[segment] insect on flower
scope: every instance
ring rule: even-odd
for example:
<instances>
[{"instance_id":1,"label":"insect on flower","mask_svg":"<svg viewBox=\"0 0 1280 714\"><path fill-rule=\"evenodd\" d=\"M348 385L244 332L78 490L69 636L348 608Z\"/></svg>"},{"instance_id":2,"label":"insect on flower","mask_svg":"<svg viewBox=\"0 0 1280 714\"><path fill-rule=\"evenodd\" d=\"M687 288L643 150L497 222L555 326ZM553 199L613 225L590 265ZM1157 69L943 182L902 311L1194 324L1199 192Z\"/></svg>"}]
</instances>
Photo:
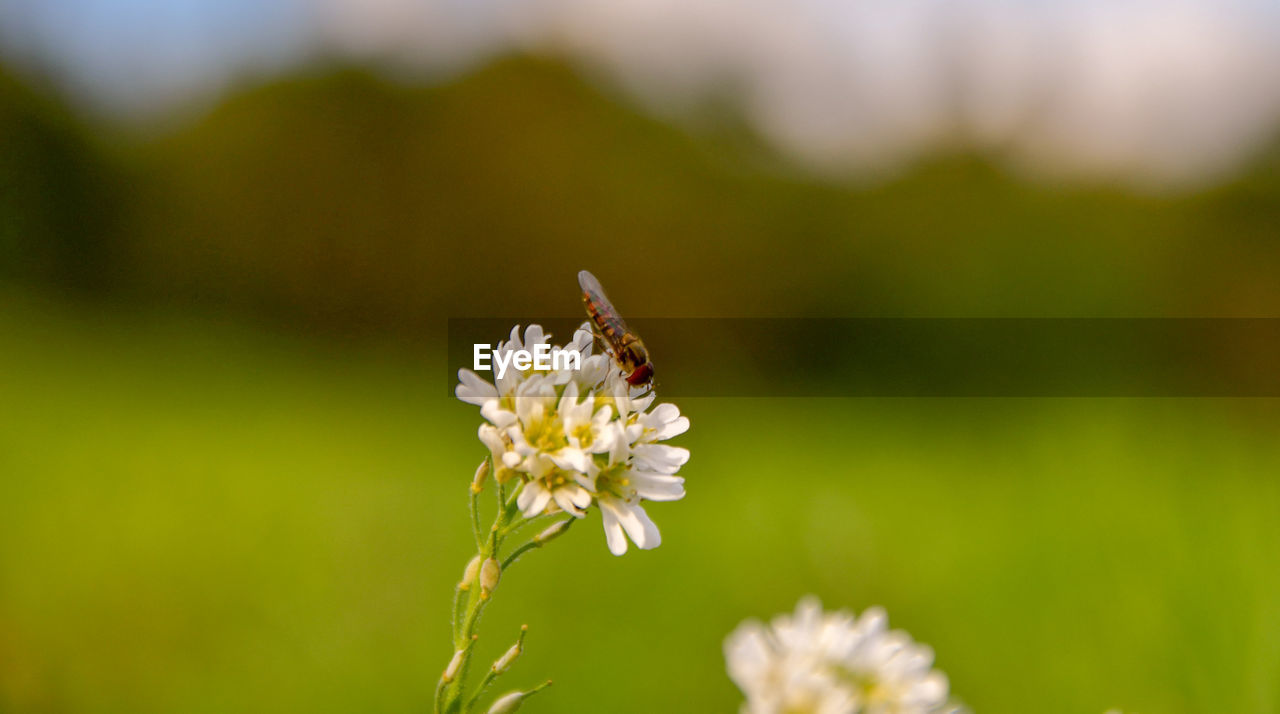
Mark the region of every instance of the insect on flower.
<instances>
[{"instance_id":1,"label":"insect on flower","mask_svg":"<svg viewBox=\"0 0 1280 714\"><path fill-rule=\"evenodd\" d=\"M625 380L633 386L652 386L653 366L643 342L626 324L608 299L598 280L589 271L583 270L577 275L583 292L583 304L599 338L603 341L614 360L627 375Z\"/></svg>"}]
</instances>

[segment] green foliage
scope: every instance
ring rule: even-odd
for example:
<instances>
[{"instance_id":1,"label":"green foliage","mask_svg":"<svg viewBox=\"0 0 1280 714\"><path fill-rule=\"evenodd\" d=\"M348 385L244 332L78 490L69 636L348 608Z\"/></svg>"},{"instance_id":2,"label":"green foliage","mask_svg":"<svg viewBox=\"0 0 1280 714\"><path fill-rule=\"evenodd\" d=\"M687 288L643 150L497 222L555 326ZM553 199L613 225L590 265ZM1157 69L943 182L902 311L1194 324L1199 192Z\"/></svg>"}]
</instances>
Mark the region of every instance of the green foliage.
<instances>
[{"instance_id":1,"label":"green foliage","mask_svg":"<svg viewBox=\"0 0 1280 714\"><path fill-rule=\"evenodd\" d=\"M1232 185L1188 196L1140 196L1118 188L1038 184L1008 175L988 157L956 154L927 157L898 175L822 183L772 155L724 110L677 130L552 59L508 58L436 87L407 86L358 69L329 66L234 92L206 114L162 134L125 141L105 130L97 138L112 147L108 163L58 117L36 112L0 170L25 189L7 202L8 245L53 246L47 270L9 247L5 271L77 282L108 266L123 290L155 298L224 305L318 327L360 328L414 335L439 330L442 315L564 314L563 285L583 266L596 271L631 313L641 315L1260 315L1280 310L1280 256L1271 239L1280 220L1280 160L1272 152ZM513 307L509 294L481 289L500 280L519 282L522 303ZM24 102L0 98L0 116L11 116ZM61 137L46 151L44 135Z\"/></svg>"},{"instance_id":2,"label":"green foliage","mask_svg":"<svg viewBox=\"0 0 1280 714\"><path fill-rule=\"evenodd\" d=\"M512 277L521 279L524 314L561 313L561 285L583 266L602 274L624 304L640 303L648 315L799 314L1255 314L1280 307L1272 282L1278 255L1256 241L1280 220L1280 189L1262 167L1252 179L1209 195L1178 198L1139 197L1120 190L1027 184L970 155L935 156L894 177L824 184L790 169L731 123L710 121L692 134L661 123L550 61L516 57L437 88L408 88L357 71L330 71L267 85L236 95L199 122L150 147L154 158L145 171L163 192L145 204L170 209L137 234L144 272L170 287L312 314L329 321L420 325L442 314L508 314L508 298L476 287Z\"/></svg>"}]
</instances>

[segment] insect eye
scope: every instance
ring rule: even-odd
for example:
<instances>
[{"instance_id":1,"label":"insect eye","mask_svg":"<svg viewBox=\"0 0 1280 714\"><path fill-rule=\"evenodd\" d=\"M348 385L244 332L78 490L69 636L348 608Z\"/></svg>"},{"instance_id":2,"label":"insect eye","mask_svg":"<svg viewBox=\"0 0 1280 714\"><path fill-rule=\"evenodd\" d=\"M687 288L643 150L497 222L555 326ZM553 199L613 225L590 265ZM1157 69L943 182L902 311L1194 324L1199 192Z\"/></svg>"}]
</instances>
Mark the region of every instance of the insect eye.
<instances>
[{"instance_id":1,"label":"insect eye","mask_svg":"<svg viewBox=\"0 0 1280 714\"><path fill-rule=\"evenodd\" d=\"M651 381L654 373L651 364L645 363L636 368L634 372L627 377L627 382L635 386L641 386Z\"/></svg>"}]
</instances>

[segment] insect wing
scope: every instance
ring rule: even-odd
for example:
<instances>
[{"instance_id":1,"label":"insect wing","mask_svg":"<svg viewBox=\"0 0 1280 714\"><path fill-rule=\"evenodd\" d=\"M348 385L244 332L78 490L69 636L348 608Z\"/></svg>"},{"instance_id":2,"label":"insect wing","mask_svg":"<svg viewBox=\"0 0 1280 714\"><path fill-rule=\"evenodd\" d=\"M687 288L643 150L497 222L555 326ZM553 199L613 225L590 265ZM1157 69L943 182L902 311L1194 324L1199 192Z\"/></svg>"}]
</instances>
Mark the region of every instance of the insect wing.
<instances>
[{"instance_id":1,"label":"insect wing","mask_svg":"<svg viewBox=\"0 0 1280 714\"><path fill-rule=\"evenodd\" d=\"M632 333L609 300L598 280L589 272L585 270L579 272L579 282L583 292L584 305L597 334L611 349L615 356L619 353L624 343L624 338Z\"/></svg>"}]
</instances>

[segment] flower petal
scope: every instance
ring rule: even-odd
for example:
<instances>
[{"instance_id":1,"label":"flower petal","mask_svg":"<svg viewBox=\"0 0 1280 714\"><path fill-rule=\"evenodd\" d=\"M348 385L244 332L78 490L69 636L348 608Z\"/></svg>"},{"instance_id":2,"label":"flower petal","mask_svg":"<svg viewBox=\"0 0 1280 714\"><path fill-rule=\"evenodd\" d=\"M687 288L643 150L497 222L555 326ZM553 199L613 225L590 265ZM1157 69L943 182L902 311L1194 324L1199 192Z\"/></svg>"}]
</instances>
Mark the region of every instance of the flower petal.
<instances>
[{"instance_id":1,"label":"flower petal","mask_svg":"<svg viewBox=\"0 0 1280 714\"><path fill-rule=\"evenodd\" d=\"M674 501L685 497L684 479L680 477L667 475L632 471L627 475L631 485L642 498L652 501Z\"/></svg>"},{"instance_id":2,"label":"flower petal","mask_svg":"<svg viewBox=\"0 0 1280 714\"><path fill-rule=\"evenodd\" d=\"M570 489L570 497L573 504L579 508L584 509L591 505L592 499L591 493L580 486L575 489Z\"/></svg>"},{"instance_id":3,"label":"flower petal","mask_svg":"<svg viewBox=\"0 0 1280 714\"><path fill-rule=\"evenodd\" d=\"M481 407L481 415L497 427L505 428L515 423L517 419L517 415L510 411L501 408L499 400L495 398L484 402Z\"/></svg>"},{"instance_id":4,"label":"flower petal","mask_svg":"<svg viewBox=\"0 0 1280 714\"><path fill-rule=\"evenodd\" d=\"M458 373L459 383L455 388L455 395L462 401L479 406L490 400L495 399L499 396L497 388L489 382L481 378L470 369L460 369Z\"/></svg>"},{"instance_id":5,"label":"flower petal","mask_svg":"<svg viewBox=\"0 0 1280 714\"><path fill-rule=\"evenodd\" d=\"M576 485L571 487L561 487L554 489L551 493L552 497L557 505L564 511L576 517L583 517L585 514L575 505L572 492L576 489L580 490Z\"/></svg>"},{"instance_id":6,"label":"flower petal","mask_svg":"<svg viewBox=\"0 0 1280 714\"><path fill-rule=\"evenodd\" d=\"M565 388L558 405L558 410L562 412L567 412L573 410L578 404L578 399L579 389L576 382L568 382Z\"/></svg>"},{"instance_id":7,"label":"flower petal","mask_svg":"<svg viewBox=\"0 0 1280 714\"><path fill-rule=\"evenodd\" d=\"M549 455L552 460L559 468L570 471L584 472L588 470L590 458L584 451L570 447L564 447Z\"/></svg>"},{"instance_id":8,"label":"flower petal","mask_svg":"<svg viewBox=\"0 0 1280 714\"><path fill-rule=\"evenodd\" d=\"M545 333L540 324L531 324L525 329L524 340L524 344L525 348L532 352L535 347L548 341L549 335Z\"/></svg>"},{"instance_id":9,"label":"flower petal","mask_svg":"<svg viewBox=\"0 0 1280 714\"><path fill-rule=\"evenodd\" d=\"M535 481L526 484L517 496L517 505L522 512L527 511L528 507L533 501L539 491L543 489L541 483Z\"/></svg>"},{"instance_id":10,"label":"flower petal","mask_svg":"<svg viewBox=\"0 0 1280 714\"><path fill-rule=\"evenodd\" d=\"M681 416L676 419L668 423L658 430L654 438L660 441L685 433L690 428L690 421L686 416Z\"/></svg>"},{"instance_id":11,"label":"flower petal","mask_svg":"<svg viewBox=\"0 0 1280 714\"><path fill-rule=\"evenodd\" d=\"M551 492L544 488L542 488L529 505L525 512L526 516L530 517L538 515L544 511L551 500L552 496Z\"/></svg>"},{"instance_id":12,"label":"flower petal","mask_svg":"<svg viewBox=\"0 0 1280 714\"><path fill-rule=\"evenodd\" d=\"M608 547L611 553L616 556L620 556L626 553L628 546L626 538L623 533L623 529L615 514L610 508L606 508L602 502L601 514Z\"/></svg>"},{"instance_id":13,"label":"flower petal","mask_svg":"<svg viewBox=\"0 0 1280 714\"><path fill-rule=\"evenodd\" d=\"M640 549L654 549L661 545L661 535L655 523L652 521L643 507L638 504L632 507L634 513L642 525L642 537L638 540L632 535L632 539Z\"/></svg>"},{"instance_id":14,"label":"flower petal","mask_svg":"<svg viewBox=\"0 0 1280 714\"><path fill-rule=\"evenodd\" d=\"M482 424L478 429L478 437L490 450L495 466L502 463L507 451L507 446L502 438L501 433L498 428L490 424Z\"/></svg>"},{"instance_id":15,"label":"flower petal","mask_svg":"<svg viewBox=\"0 0 1280 714\"><path fill-rule=\"evenodd\" d=\"M649 549L657 547L660 543L660 538L656 527L648 517L643 508L637 504L631 504L615 498L607 498L600 501L602 508L612 511L629 538L641 549Z\"/></svg>"},{"instance_id":16,"label":"flower petal","mask_svg":"<svg viewBox=\"0 0 1280 714\"><path fill-rule=\"evenodd\" d=\"M631 447L635 458L636 464L643 467L647 470L669 474L674 473L688 461L690 454L688 449L658 444L642 444Z\"/></svg>"}]
</instances>

